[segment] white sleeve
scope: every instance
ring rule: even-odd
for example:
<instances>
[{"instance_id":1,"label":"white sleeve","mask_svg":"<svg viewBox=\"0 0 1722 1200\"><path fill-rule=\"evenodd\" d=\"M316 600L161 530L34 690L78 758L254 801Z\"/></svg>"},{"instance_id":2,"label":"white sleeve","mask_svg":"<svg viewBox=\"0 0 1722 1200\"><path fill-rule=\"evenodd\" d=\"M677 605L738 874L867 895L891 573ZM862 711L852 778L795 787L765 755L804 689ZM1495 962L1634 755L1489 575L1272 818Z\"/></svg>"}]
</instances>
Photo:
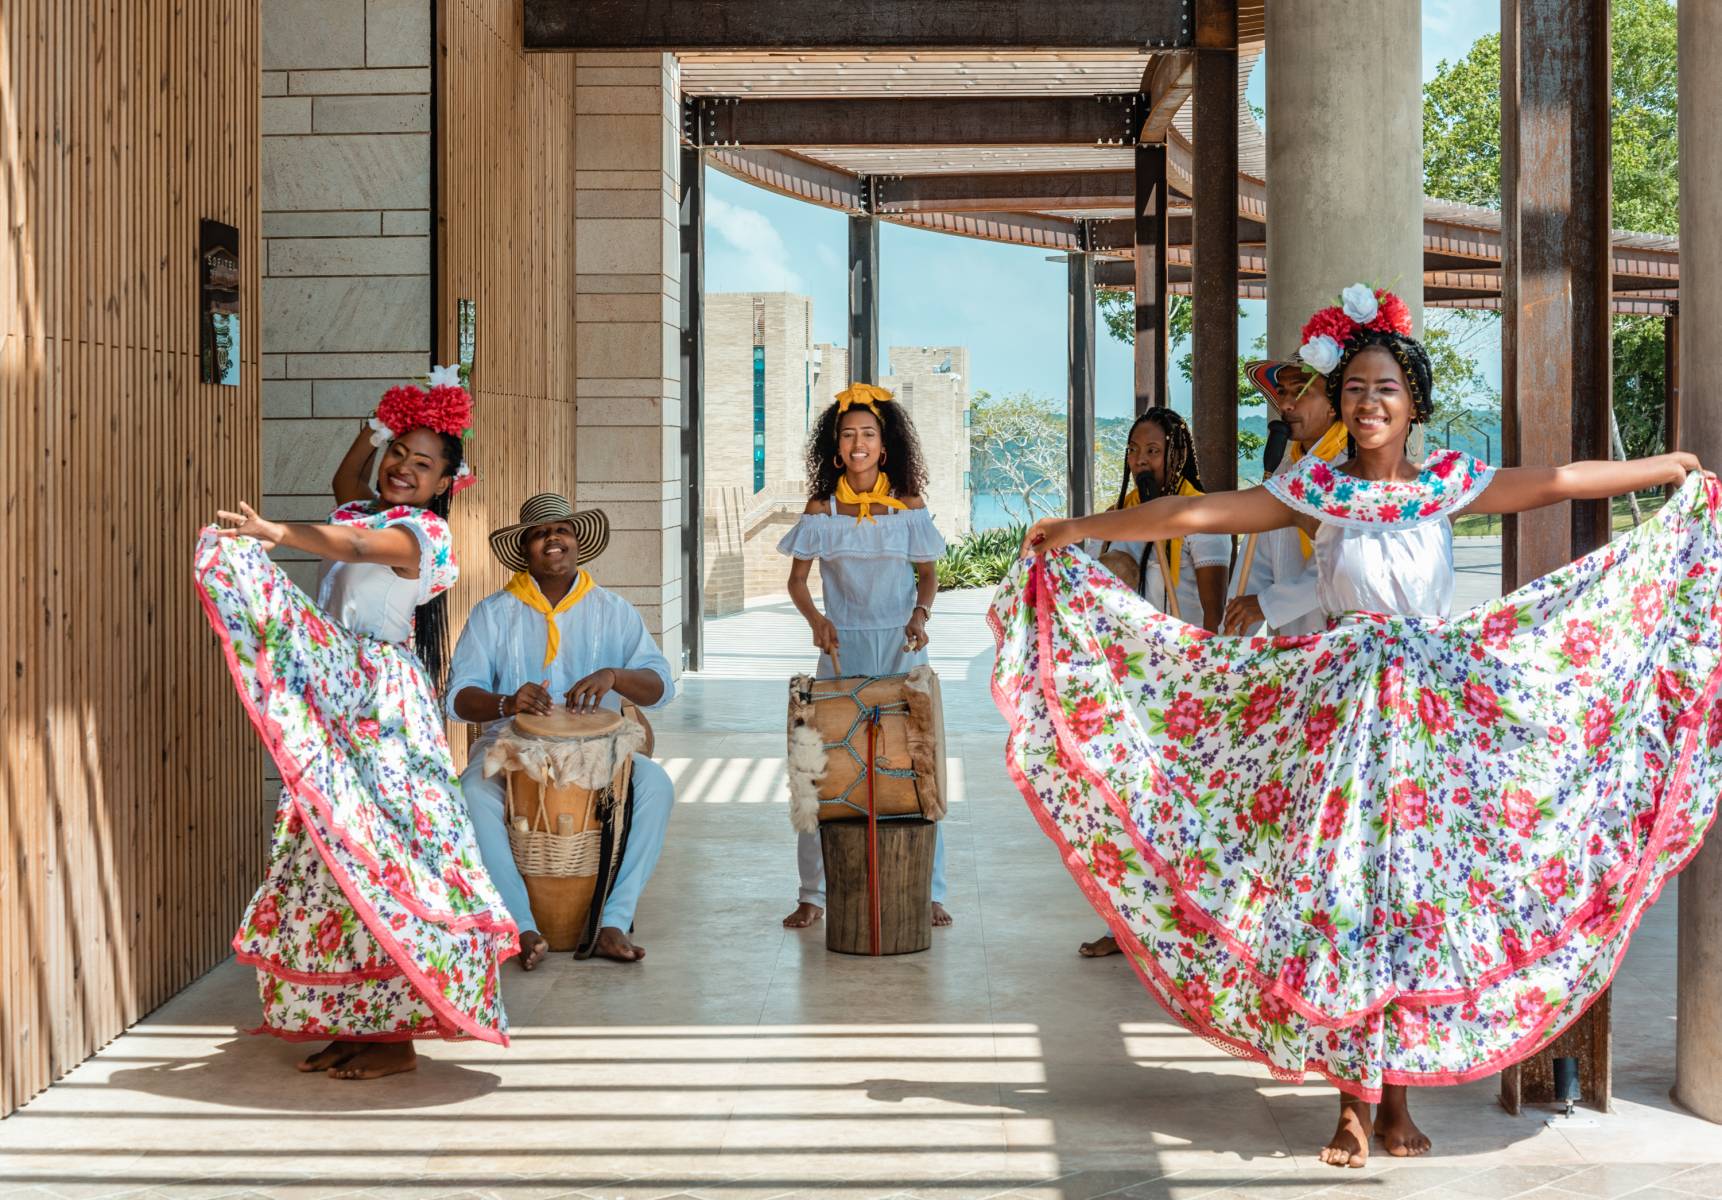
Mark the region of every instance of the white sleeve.
<instances>
[{"instance_id":1,"label":"white sleeve","mask_svg":"<svg viewBox=\"0 0 1722 1200\"><path fill-rule=\"evenodd\" d=\"M1269 629L1281 629L1302 618L1319 610L1318 573L1314 557L1304 563L1302 571L1292 578L1277 582L1270 587L1256 593Z\"/></svg>"},{"instance_id":2,"label":"white sleeve","mask_svg":"<svg viewBox=\"0 0 1722 1200\"><path fill-rule=\"evenodd\" d=\"M448 718L455 720L464 720L455 711L455 699L464 688L475 687L488 691L495 687L495 668L490 659L490 635L488 609L482 604L474 608L460 634L450 663L445 693L445 705Z\"/></svg>"}]
</instances>

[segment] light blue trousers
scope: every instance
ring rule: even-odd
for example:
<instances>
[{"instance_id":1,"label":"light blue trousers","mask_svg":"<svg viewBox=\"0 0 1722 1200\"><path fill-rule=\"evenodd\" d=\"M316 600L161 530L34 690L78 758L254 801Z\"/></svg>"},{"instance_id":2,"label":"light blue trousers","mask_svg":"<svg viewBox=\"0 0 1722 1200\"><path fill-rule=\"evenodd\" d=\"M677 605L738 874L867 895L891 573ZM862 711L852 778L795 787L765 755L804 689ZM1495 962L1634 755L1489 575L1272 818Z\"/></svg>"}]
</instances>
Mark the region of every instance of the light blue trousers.
<instances>
[{"instance_id":1,"label":"light blue trousers","mask_svg":"<svg viewBox=\"0 0 1722 1200\"><path fill-rule=\"evenodd\" d=\"M673 785L663 767L638 753L633 758L633 818L618 876L600 917L600 926L627 931L632 927L637 904L661 854L674 801ZM484 865L521 932L537 929L524 882L513 857L507 836L504 776L484 777L481 753L475 755L461 778L461 787Z\"/></svg>"},{"instance_id":2,"label":"light blue trousers","mask_svg":"<svg viewBox=\"0 0 1722 1200\"><path fill-rule=\"evenodd\" d=\"M822 849L819 834L798 834L797 856L800 879L799 902L825 907L826 901ZM943 822L938 822L931 885L931 900L942 905L946 898L945 857L945 840L943 836Z\"/></svg>"}]
</instances>

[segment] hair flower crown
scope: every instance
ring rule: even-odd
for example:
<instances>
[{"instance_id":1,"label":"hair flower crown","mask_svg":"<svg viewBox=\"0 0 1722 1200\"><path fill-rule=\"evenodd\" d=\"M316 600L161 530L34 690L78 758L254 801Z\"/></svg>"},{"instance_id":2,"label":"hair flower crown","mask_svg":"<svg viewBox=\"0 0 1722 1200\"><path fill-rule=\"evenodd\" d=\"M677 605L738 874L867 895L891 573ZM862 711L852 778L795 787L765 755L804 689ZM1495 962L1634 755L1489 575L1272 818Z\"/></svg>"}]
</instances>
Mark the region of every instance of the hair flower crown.
<instances>
[{"instance_id":1,"label":"hair flower crown","mask_svg":"<svg viewBox=\"0 0 1722 1200\"><path fill-rule=\"evenodd\" d=\"M412 429L423 428L465 440L472 427L472 397L462 383L460 366L433 366L427 377L420 378L418 385L401 385L389 389L383 394L375 414L369 421L372 444L380 448ZM477 480L464 455L451 490L456 494Z\"/></svg>"},{"instance_id":2,"label":"hair flower crown","mask_svg":"<svg viewBox=\"0 0 1722 1200\"><path fill-rule=\"evenodd\" d=\"M1412 327L1410 310L1403 300L1386 288L1372 288L1360 282L1345 288L1338 304L1321 309L1306 322L1301 331L1298 357L1319 374L1328 375L1339 363L1344 345L1360 331L1371 330L1410 336Z\"/></svg>"}]
</instances>

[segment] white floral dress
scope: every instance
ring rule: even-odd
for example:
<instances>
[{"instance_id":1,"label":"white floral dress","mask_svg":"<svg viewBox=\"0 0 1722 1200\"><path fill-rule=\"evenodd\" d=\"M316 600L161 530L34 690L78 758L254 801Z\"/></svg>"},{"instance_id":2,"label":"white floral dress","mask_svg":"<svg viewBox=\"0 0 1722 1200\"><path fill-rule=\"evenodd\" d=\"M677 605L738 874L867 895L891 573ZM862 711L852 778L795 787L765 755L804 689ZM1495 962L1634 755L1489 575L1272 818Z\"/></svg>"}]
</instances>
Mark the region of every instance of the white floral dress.
<instances>
[{"instance_id":1,"label":"white floral dress","mask_svg":"<svg viewBox=\"0 0 1722 1200\"><path fill-rule=\"evenodd\" d=\"M1337 611L1327 633L1298 637L1217 638L1156 613L1085 556L1065 553L1024 561L999 588L991 618L1000 639L994 696L1011 727L1006 761L1037 819L1157 1000L1190 1030L1293 1081L1313 1072L1370 1101L1385 1084L1455 1084L1495 1072L1537 1050L1578 1016L1609 982L1644 911L1697 849L1722 788L1722 490L1713 476L1694 476L1652 523L1499 601L1447 621L1436 547L1450 536L1444 524L1486 486L1490 468L1459 454L1439 454L1415 484L1365 484L1312 459L1270 486L1285 503L1324 522L1316 547L1329 608L1404 602L1429 612ZM1393 578L1394 547L1423 541L1419 582Z\"/></svg>"},{"instance_id":2,"label":"white floral dress","mask_svg":"<svg viewBox=\"0 0 1722 1200\"><path fill-rule=\"evenodd\" d=\"M484 870L462 802L437 703L419 661L407 646L411 608L446 590L458 576L447 525L428 511L358 502L336 509L331 522L369 527L404 526L421 542L420 576L409 581L376 564L342 564L326 575L319 596L360 628L350 628L332 619L285 575L253 538L218 539L205 529L196 554L196 579L203 605L222 646L237 689L283 780L267 871L233 941L237 957L259 972L265 1032L289 1039L400 1040L414 1038L474 1038L506 1044L506 1022L499 993L498 964L518 951L516 930Z\"/></svg>"}]
</instances>

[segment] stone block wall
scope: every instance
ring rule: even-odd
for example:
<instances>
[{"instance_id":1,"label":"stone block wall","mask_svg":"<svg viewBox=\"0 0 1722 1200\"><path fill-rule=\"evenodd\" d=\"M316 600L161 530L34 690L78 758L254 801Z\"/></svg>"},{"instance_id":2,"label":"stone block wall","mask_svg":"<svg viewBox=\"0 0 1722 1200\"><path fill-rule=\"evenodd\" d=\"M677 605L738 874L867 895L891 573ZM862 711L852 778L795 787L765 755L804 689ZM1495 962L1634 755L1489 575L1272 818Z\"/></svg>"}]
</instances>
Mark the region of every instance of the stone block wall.
<instances>
[{"instance_id":1,"label":"stone block wall","mask_svg":"<svg viewBox=\"0 0 1722 1200\"><path fill-rule=\"evenodd\" d=\"M598 580L634 603L677 672L682 660L680 293L679 289L680 103L674 56L650 53L582 53L575 56L576 92L574 126L577 410L576 473L579 504L605 508L613 525L610 547L591 567Z\"/></svg>"},{"instance_id":2,"label":"stone block wall","mask_svg":"<svg viewBox=\"0 0 1722 1200\"><path fill-rule=\"evenodd\" d=\"M972 496L968 476L971 466L968 418L968 350L964 347L891 347L889 353L890 374L881 379L881 385L891 389L911 414L930 473L926 499L936 524L948 541L970 532Z\"/></svg>"},{"instance_id":3,"label":"stone block wall","mask_svg":"<svg viewBox=\"0 0 1722 1200\"><path fill-rule=\"evenodd\" d=\"M288 519L320 519L330 508L329 480L342 455L385 388L428 369L430 347L430 103L431 0L262 0L262 252L263 498L267 514ZM287 570L303 586L310 585L314 564L289 560Z\"/></svg>"}]
</instances>

